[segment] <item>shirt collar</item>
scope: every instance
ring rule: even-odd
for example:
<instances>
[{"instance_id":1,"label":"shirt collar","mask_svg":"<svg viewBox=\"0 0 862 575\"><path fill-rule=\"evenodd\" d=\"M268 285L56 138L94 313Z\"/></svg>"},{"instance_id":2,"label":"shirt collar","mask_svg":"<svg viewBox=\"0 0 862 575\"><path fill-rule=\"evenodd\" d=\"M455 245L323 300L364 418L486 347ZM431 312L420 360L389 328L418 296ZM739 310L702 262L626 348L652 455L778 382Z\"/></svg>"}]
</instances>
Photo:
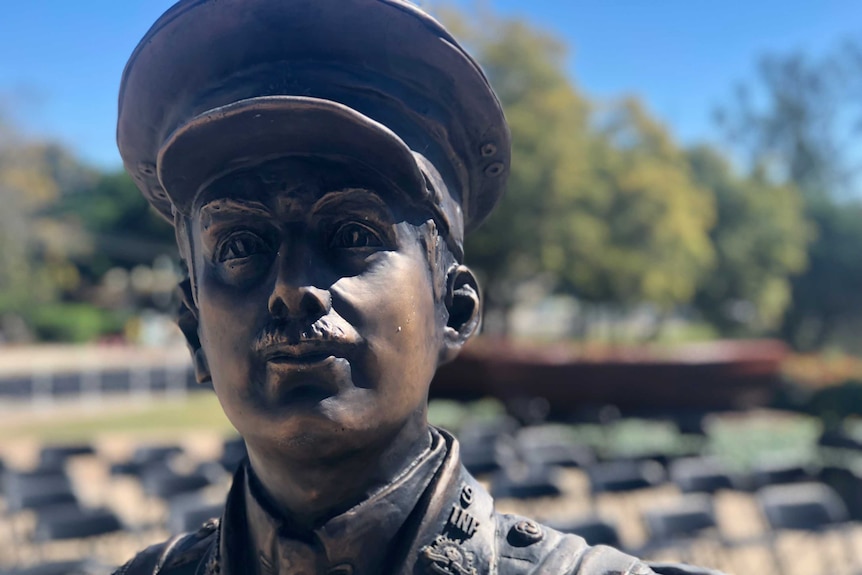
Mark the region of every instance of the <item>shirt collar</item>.
<instances>
[{"instance_id":1,"label":"shirt collar","mask_svg":"<svg viewBox=\"0 0 862 575\"><path fill-rule=\"evenodd\" d=\"M401 473L395 480L349 510L331 519L301 540L285 534L284 521L269 512L249 480L249 472L245 473L244 498L250 548L247 557L256 559L258 575L278 575L298 572L299 564L322 567L324 572L342 575L376 575L383 572L392 543L442 463L446 453L445 441L435 429L430 428L431 444L428 450Z\"/></svg>"}]
</instances>

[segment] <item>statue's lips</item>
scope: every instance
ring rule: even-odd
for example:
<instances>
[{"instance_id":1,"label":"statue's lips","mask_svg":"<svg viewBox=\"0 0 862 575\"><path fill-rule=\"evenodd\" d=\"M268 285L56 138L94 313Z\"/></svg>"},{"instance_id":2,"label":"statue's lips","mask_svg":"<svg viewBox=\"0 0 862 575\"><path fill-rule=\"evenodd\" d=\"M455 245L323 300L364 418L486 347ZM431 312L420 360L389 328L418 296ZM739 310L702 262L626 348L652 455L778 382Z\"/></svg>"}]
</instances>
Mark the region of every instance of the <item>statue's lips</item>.
<instances>
[{"instance_id":1,"label":"statue's lips","mask_svg":"<svg viewBox=\"0 0 862 575\"><path fill-rule=\"evenodd\" d=\"M349 345L335 341L318 341L309 340L296 344L286 343L276 343L268 346L261 351L261 356L267 363L295 365L300 366L314 366L342 357L346 358L349 354Z\"/></svg>"},{"instance_id":2,"label":"statue's lips","mask_svg":"<svg viewBox=\"0 0 862 575\"><path fill-rule=\"evenodd\" d=\"M267 374L268 388L280 402L285 402L295 405L315 405L328 398L338 394L342 386L337 375L342 368L338 365L348 360L348 353L352 346L341 340L318 340L304 340L299 343L284 343L274 342L261 350L261 357L265 362Z\"/></svg>"}]
</instances>

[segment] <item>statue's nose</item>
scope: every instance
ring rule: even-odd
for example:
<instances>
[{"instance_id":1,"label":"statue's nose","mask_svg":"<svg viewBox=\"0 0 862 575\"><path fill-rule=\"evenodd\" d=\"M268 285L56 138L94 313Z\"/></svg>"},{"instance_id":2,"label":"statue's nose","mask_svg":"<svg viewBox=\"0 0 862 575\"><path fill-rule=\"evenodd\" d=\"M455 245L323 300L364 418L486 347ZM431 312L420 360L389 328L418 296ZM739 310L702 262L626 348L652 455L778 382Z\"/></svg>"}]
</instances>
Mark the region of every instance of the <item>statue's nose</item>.
<instances>
[{"instance_id":1,"label":"statue's nose","mask_svg":"<svg viewBox=\"0 0 862 575\"><path fill-rule=\"evenodd\" d=\"M272 316L279 319L306 320L314 320L327 314L331 309L331 298L329 290L315 286L310 280L310 269L314 262L307 257L303 248L298 246L294 246L290 251L283 247L280 251L276 261L277 273L268 304L269 311Z\"/></svg>"}]
</instances>

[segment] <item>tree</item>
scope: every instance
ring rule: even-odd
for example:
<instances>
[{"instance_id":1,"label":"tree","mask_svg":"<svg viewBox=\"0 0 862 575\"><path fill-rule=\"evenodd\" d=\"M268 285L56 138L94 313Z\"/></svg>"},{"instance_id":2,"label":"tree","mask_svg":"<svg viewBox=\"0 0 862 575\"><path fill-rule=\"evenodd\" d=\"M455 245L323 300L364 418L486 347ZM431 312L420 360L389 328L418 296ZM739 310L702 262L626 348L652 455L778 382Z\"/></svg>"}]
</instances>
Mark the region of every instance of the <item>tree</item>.
<instances>
[{"instance_id":1,"label":"tree","mask_svg":"<svg viewBox=\"0 0 862 575\"><path fill-rule=\"evenodd\" d=\"M667 309L690 300L699 277L711 263L712 254L707 231L712 221L712 203L708 194L692 182L684 156L665 131L632 99L606 110L597 108L583 97L564 72L566 45L520 20L498 18L486 9L475 21L450 11L443 18L469 43L501 100L512 132L513 166L506 193L487 223L467 240L467 261L485 277L488 309L504 313L515 301L519 286L541 280L547 292L565 292L587 301L621 307L649 301Z\"/></svg>"},{"instance_id":2,"label":"tree","mask_svg":"<svg viewBox=\"0 0 862 575\"><path fill-rule=\"evenodd\" d=\"M39 210L56 199L58 192L57 184L49 175L42 147L25 141L12 126L0 123L0 201L3 207L0 211L0 302L0 318L5 318L4 323L9 321L12 315L33 302L50 298L54 290L46 270L37 254L39 247L37 239L41 223L36 216Z\"/></svg>"},{"instance_id":3,"label":"tree","mask_svg":"<svg viewBox=\"0 0 862 575\"><path fill-rule=\"evenodd\" d=\"M150 265L157 256L164 254L177 259L173 229L149 204L137 188L130 176L123 171L99 173L89 185L65 194L53 207L50 213L54 218L73 223L86 232L93 246L92 252L76 260L79 270L92 282L97 282L110 268L119 267L130 269L141 264Z\"/></svg>"},{"instance_id":4,"label":"tree","mask_svg":"<svg viewBox=\"0 0 862 575\"><path fill-rule=\"evenodd\" d=\"M801 54L770 56L761 61L756 79L738 89L736 98L717 113L718 119L739 156L751 166L763 166L772 181L787 183L798 188L804 197L807 217L814 225L816 237L809 250L809 265L806 272L794 278L791 284L792 304L788 309L781 330L786 340L801 348L815 348L840 339L838 334L850 332L862 321L862 291L858 280L862 277L862 259L857 255L862 244L860 171L862 164L859 144L862 119L862 45L849 43L817 60ZM843 340L843 344L854 344L856 337Z\"/></svg>"},{"instance_id":5,"label":"tree","mask_svg":"<svg viewBox=\"0 0 862 575\"><path fill-rule=\"evenodd\" d=\"M703 279L697 291L693 306L724 335L758 334L778 327L791 299L791 277L803 271L807 263L807 248L814 235L813 230L806 219L802 197L796 187L771 183L761 169L745 177L738 176L728 161L713 148L701 146L690 149L687 156L698 185L710 190L716 202L716 224L709 233L716 253L715 266Z\"/></svg>"},{"instance_id":6,"label":"tree","mask_svg":"<svg viewBox=\"0 0 862 575\"><path fill-rule=\"evenodd\" d=\"M0 124L0 258L0 340L51 339L85 341L122 325L122 314L101 307L96 288L109 268L120 266L129 269L140 263L150 265L158 254L175 253L171 227L151 210L128 176L122 173L102 174L81 164L68 150L54 143L26 139L10 125Z\"/></svg>"},{"instance_id":7,"label":"tree","mask_svg":"<svg viewBox=\"0 0 862 575\"><path fill-rule=\"evenodd\" d=\"M830 343L855 352L862 351L859 340L859 331L862 325L862 258L859 251L862 246L862 202L837 202L825 198L808 202L807 213L818 235L808 252L809 264L806 273L795 278L792 284L793 305L788 308L782 327L783 335L797 347L804 350L819 349Z\"/></svg>"},{"instance_id":8,"label":"tree","mask_svg":"<svg viewBox=\"0 0 862 575\"><path fill-rule=\"evenodd\" d=\"M559 254L557 271L573 294L590 301L627 307L649 302L666 311L690 301L700 278L712 264L713 252L708 233L714 218L713 200L708 191L698 186L691 177L685 155L674 143L665 129L650 117L636 100L628 99L611 107L600 116L590 155L591 176L581 189L570 189L558 199L561 208L568 205L569 213L580 219L590 218L595 241L588 242L576 219L558 220L555 241Z\"/></svg>"},{"instance_id":9,"label":"tree","mask_svg":"<svg viewBox=\"0 0 862 575\"><path fill-rule=\"evenodd\" d=\"M502 318L515 300L518 287L549 270L556 271L547 261L556 255L548 251L555 241L555 221L560 217L581 218L567 206L560 212L560 199L572 190L583 190L582 181L588 171L588 105L562 72L567 52L563 44L519 21L499 20L489 15L482 20L494 24L465 30L468 21L462 19L454 24L468 39L502 102L512 134L513 148L513 168L506 193L490 219L466 241L467 262L483 275L486 294L486 306L489 312L499 311Z\"/></svg>"},{"instance_id":10,"label":"tree","mask_svg":"<svg viewBox=\"0 0 862 575\"><path fill-rule=\"evenodd\" d=\"M848 199L858 195L860 171L862 160L858 145L862 122L862 45L849 43L817 60L800 53L766 56L760 60L754 82L738 85L733 101L716 111L716 119L729 141L750 166L763 166L769 174L779 180L791 182L800 189L807 199Z\"/></svg>"}]
</instances>

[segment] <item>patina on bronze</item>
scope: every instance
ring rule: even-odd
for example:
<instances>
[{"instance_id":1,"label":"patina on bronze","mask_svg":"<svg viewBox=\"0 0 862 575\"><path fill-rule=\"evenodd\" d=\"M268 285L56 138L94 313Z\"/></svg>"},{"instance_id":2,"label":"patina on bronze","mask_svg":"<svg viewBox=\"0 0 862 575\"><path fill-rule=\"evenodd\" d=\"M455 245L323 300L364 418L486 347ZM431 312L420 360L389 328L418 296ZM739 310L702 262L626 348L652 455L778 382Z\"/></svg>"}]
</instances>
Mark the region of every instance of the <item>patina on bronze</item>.
<instances>
[{"instance_id":1,"label":"patina on bronze","mask_svg":"<svg viewBox=\"0 0 862 575\"><path fill-rule=\"evenodd\" d=\"M121 86L118 143L126 167L150 202L175 225L178 245L189 270L180 324L192 350L198 380L211 382L228 417L247 442L250 460L236 474L222 519L146 551L121 568L119 573L327 574L352 575L409 574L473 575L496 573L648 574L654 572L635 558L608 548L594 547L525 518L496 514L491 497L461 466L454 437L427 424L427 391L437 366L454 358L480 325L481 303L477 280L463 262L463 236L486 218L503 191L510 161L509 133L500 105L477 64L435 20L403 0L183 0L167 12L144 37L128 63Z\"/></svg>"}]
</instances>

